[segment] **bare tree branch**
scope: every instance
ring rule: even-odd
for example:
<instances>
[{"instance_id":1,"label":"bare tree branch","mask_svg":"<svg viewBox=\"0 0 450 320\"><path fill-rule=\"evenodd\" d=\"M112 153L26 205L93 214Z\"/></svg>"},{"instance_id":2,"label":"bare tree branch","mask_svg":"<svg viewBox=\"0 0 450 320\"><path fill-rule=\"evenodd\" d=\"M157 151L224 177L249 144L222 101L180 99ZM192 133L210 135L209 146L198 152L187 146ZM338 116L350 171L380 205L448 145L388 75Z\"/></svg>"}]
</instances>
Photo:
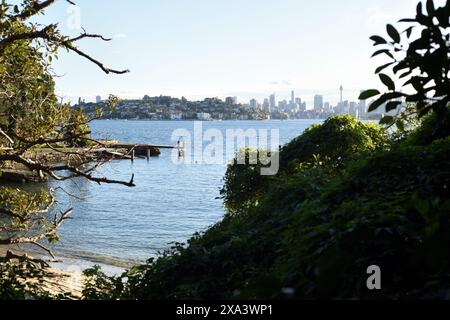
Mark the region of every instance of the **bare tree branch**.
<instances>
[{"instance_id":1,"label":"bare tree branch","mask_svg":"<svg viewBox=\"0 0 450 320\"><path fill-rule=\"evenodd\" d=\"M15 144L14 143L14 140L0 128L0 134L6 138L11 145Z\"/></svg>"},{"instance_id":2,"label":"bare tree branch","mask_svg":"<svg viewBox=\"0 0 450 320\"><path fill-rule=\"evenodd\" d=\"M11 16L11 19L15 21L24 21L30 18L44 10L56 2L56 0L48 0L41 2L34 0L30 6L24 8L21 13L17 14L18 15ZM72 5L75 5L74 1L69 0L65 0Z\"/></svg>"}]
</instances>

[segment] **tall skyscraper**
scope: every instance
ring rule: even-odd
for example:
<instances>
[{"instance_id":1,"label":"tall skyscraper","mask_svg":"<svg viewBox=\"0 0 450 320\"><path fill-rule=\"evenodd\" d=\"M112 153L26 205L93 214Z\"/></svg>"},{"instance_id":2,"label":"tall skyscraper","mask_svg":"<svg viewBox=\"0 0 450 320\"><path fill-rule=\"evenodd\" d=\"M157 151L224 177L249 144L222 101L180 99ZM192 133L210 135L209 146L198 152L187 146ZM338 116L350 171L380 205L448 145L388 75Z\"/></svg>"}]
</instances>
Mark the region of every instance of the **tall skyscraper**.
<instances>
[{"instance_id":1,"label":"tall skyscraper","mask_svg":"<svg viewBox=\"0 0 450 320\"><path fill-rule=\"evenodd\" d=\"M97 96L96 99L96 103L100 103L102 100L101 96Z\"/></svg>"},{"instance_id":2,"label":"tall skyscraper","mask_svg":"<svg viewBox=\"0 0 450 320\"><path fill-rule=\"evenodd\" d=\"M225 100L226 104L231 105L236 105L237 103L237 97L227 97Z\"/></svg>"},{"instance_id":3,"label":"tall skyscraper","mask_svg":"<svg viewBox=\"0 0 450 320\"><path fill-rule=\"evenodd\" d=\"M357 103L355 102L350 102L349 107L349 114L353 116L357 117L358 113Z\"/></svg>"},{"instance_id":4,"label":"tall skyscraper","mask_svg":"<svg viewBox=\"0 0 450 320\"><path fill-rule=\"evenodd\" d=\"M270 103L269 99L266 98L264 101L263 105L263 109L264 111L269 113L271 112Z\"/></svg>"},{"instance_id":5,"label":"tall skyscraper","mask_svg":"<svg viewBox=\"0 0 450 320\"><path fill-rule=\"evenodd\" d=\"M344 89L342 85L340 87L340 102L342 105L343 101L343 91Z\"/></svg>"},{"instance_id":6,"label":"tall skyscraper","mask_svg":"<svg viewBox=\"0 0 450 320\"><path fill-rule=\"evenodd\" d=\"M290 101L292 107L293 106L295 105L295 92L293 91L291 91L291 103Z\"/></svg>"},{"instance_id":7,"label":"tall skyscraper","mask_svg":"<svg viewBox=\"0 0 450 320\"><path fill-rule=\"evenodd\" d=\"M300 111L305 112L306 112L307 108L306 102L302 102L300 105Z\"/></svg>"},{"instance_id":8,"label":"tall skyscraper","mask_svg":"<svg viewBox=\"0 0 450 320\"><path fill-rule=\"evenodd\" d=\"M287 100L282 100L284 101L279 101L278 106L279 111L281 111L282 112L287 111L288 104Z\"/></svg>"},{"instance_id":9,"label":"tall skyscraper","mask_svg":"<svg viewBox=\"0 0 450 320\"><path fill-rule=\"evenodd\" d=\"M321 112L323 111L324 101L324 97L321 95L315 95L314 100L314 110L317 112Z\"/></svg>"},{"instance_id":10,"label":"tall skyscraper","mask_svg":"<svg viewBox=\"0 0 450 320\"><path fill-rule=\"evenodd\" d=\"M358 114L360 118L365 118L366 116L367 111L367 107L366 100L360 100L358 106ZM363 92L362 90L361 92Z\"/></svg>"},{"instance_id":11,"label":"tall skyscraper","mask_svg":"<svg viewBox=\"0 0 450 320\"><path fill-rule=\"evenodd\" d=\"M256 99L251 99L250 102L250 107L255 109L258 108L258 103Z\"/></svg>"},{"instance_id":12,"label":"tall skyscraper","mask_svg":"<svg viewBox=\"0 0 450 320\"><path fill-rule=\"evenodd\" d=\"M274 111L276 108L276 98L275 94L272 94L269 98L270 103L270 107L271 111Z\"/></svg>"}]
</instances>

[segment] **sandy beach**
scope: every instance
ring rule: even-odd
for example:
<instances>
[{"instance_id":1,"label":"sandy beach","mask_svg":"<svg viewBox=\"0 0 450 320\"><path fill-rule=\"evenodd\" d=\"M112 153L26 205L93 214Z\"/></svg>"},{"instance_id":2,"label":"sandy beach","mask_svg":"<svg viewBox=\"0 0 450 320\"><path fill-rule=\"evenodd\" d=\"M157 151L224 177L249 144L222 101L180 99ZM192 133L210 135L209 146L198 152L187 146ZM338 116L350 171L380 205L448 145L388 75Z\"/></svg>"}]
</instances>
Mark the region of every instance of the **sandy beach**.
<instances>
[{"instance_id":1,"label":"sandy beach","mask_svg":"<svg viewBox=\"0 0 450 320\"><path fill-rule=\"evenodd\" d=\"M60 268L55 268L52 263L49 263L51 267L47 270L49 274L41 285L43 289L53 295L57 295L69 293L72 296L76 298L81 298L83 286L83 277L81 268L70 268L70 266L64 265ZM5 257L8 250L12 251L16 255L21 256L27 254L32 257L47 260L46 258L35 254L31 254L19 249L12 247L0 246L0 256Z\"/></svg>"}]
</instances>

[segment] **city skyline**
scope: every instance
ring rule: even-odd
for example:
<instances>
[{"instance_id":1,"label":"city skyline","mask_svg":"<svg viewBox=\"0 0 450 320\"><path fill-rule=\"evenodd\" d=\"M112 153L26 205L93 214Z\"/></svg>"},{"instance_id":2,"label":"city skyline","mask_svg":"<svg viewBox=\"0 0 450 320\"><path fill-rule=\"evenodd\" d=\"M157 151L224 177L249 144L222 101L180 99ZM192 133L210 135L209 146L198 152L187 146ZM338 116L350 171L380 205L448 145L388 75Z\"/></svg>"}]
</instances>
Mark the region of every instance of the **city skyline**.
<instances>
[{"instance_id":1,"label":"city skyline","mask_svg":"<svg viewBox=\"0 0 450 320\"><path fill-rule=\"evenodd\" d=\"M365 100L353 101L343 99L344 87L340 86L339 91L340 101L334 105L325 99L323 95L315 95L312 107L292 90L290 94L290 100L277 98L276 94L272 94L264 99L263 103L254 98L245 103L239 102L237 97L227 97L223 99L212 97L197 101L190 101L184 97L180 98L168 96L152 96L146 95L142 98L121 100L112 112L108 111L108 104L97 95L95 103L86 101L80 97L74 108L80 108L89 114L97 114L98 107L103 110L103 119L160 120L198 120L202 121L223 120L260 120L317 119L325 119L338 115L351 115L360 120L379 120L385 113L384 105L368 114L368 105ZM400 109L392 111L389 115L395 113ZM403 108L404 102L398 107Z\"/></svg>"},{"instance_id":2,"label":"city skyline","mask_svg":"<svg viewBox=\"0 0 450 320\"><path fill-rule=\"evenodd\" d=\"M333 104L339 100L337 89L343 83L349 100L355 99L361 90L379 86L379 82L373 71L379 63L379 59L371 59L372 43L368 38L374 34L386 34L385 25L414 14L415 0L377 0L337 2L333 0L311 1L286 0L276 1L262 0L214 2L199 0L188 3L180 1L150 1L136 0L127 5L115 5L105 0L89 1L79 0L80 10L62 1L47 11L42 21L59 21L62 31L74 35L82 33L81 25L88 31L111 37L113 41L103 44L87 40L81 44L84 50L109 66L120 69L131 69L130 73L123 76L106 75L79 57L60 52L60 58L53 66L56 74L63 76L56 79L58 93L72 101L82 96L94 102L96 95L114 94L122 98L137 98L146 94L157 95L184 96L192 100L200 100L206 97L217 97L238 96L243 102L255 98L260 100L274 92L289 100L292 88L311 105L315 93L323 94Z\"/></svg>"},{"instance_id":3,"label":"city skyline","mask_svg":"<svg viewBox=\"0 0 450 320\"><path fill-rule=\"evenodd\" d=\"M211 98L217 98L226 101L231 98L235 99L234 104L238 103L241 104L251 104L252 99L253 100L262 105L266 99L270 100L271 95L276 97L275 105L278 105L278 103L284 101L293 102L292 98L294 94L295 99L301 98L302 102L305 102L310 109L314 109L315 99L317 95L322 96L324 100L323 103L329 103L332 105L336 105L341 101L341 97L345 101L357 101L360 93L363 89L351 89L351 92L347 96L345 88L341 85L334 93L330 90L320 91L320 92L312 90L302 90L288 89L277 92L272 92L271 94L259 93L254 96L249 95L245 97L229 95L217 96L200 96L197 98L192 99L187 95L176 96L160 93L150 93L148 92L138 96L120 97L126 99L142 99L143 96L150 96L154 97L161 96L170 96L176 98L186 98L193 101L200 101ZM77 103L81 99L87 102L99 102L99 98L104 99L110 95L102 95L96 94L91 96L82 96L72 97L71 102L73 104ZM308 92L302 96L301 92ZM341 96L341 87L343 89L343 93ZM324 94L323 92L327 92L329 94Z\"/></svg>"}]
</instances>

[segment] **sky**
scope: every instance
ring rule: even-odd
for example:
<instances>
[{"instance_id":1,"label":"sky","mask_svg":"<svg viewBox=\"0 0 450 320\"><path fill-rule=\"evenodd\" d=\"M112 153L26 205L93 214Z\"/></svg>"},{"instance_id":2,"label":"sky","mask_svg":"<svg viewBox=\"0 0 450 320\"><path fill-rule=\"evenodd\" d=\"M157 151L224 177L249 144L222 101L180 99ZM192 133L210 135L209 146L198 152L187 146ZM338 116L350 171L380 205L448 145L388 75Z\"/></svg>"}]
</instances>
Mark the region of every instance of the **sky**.
<instances>
[{"instance_id":1,"label":"sky","mask_svg":"<svg viewBox=\"0 0 450 320\"><path fill-rule=\"evenodd\" d=\"M58 22L63 32L74 35L81 31L80 25L90 33L100 33L114 39L110 43L96 40L84 40L78 44L83 50L112 68L132 70L128 75L106 75L94 65L75 54L61 52L59 60L53 65L57 76L57 93L73 102L80 97L92 102L98 94L104 98L111 93L123 98L141 98L147 94L151 96L168 95L196 100L211 97L237 96L239 101L246 104L252 97L261 101L272 93L276 94L278 100L289 99L291 89L311 106L315 94L325 95L325 100L335 104L339 98L339 86L344 86L344 99L356 100L360 90L379 87L379 82L373 70L385 61L381 58L370 59L374 50L369 37L375 34L385 34L385 25L414 15L418 0L313 0L131 0L127 1L95 0L76 0L78 7L74 7L61 0L47 10L45 16L39 18L39 22Z\"/></svg>"}]
</instances>

